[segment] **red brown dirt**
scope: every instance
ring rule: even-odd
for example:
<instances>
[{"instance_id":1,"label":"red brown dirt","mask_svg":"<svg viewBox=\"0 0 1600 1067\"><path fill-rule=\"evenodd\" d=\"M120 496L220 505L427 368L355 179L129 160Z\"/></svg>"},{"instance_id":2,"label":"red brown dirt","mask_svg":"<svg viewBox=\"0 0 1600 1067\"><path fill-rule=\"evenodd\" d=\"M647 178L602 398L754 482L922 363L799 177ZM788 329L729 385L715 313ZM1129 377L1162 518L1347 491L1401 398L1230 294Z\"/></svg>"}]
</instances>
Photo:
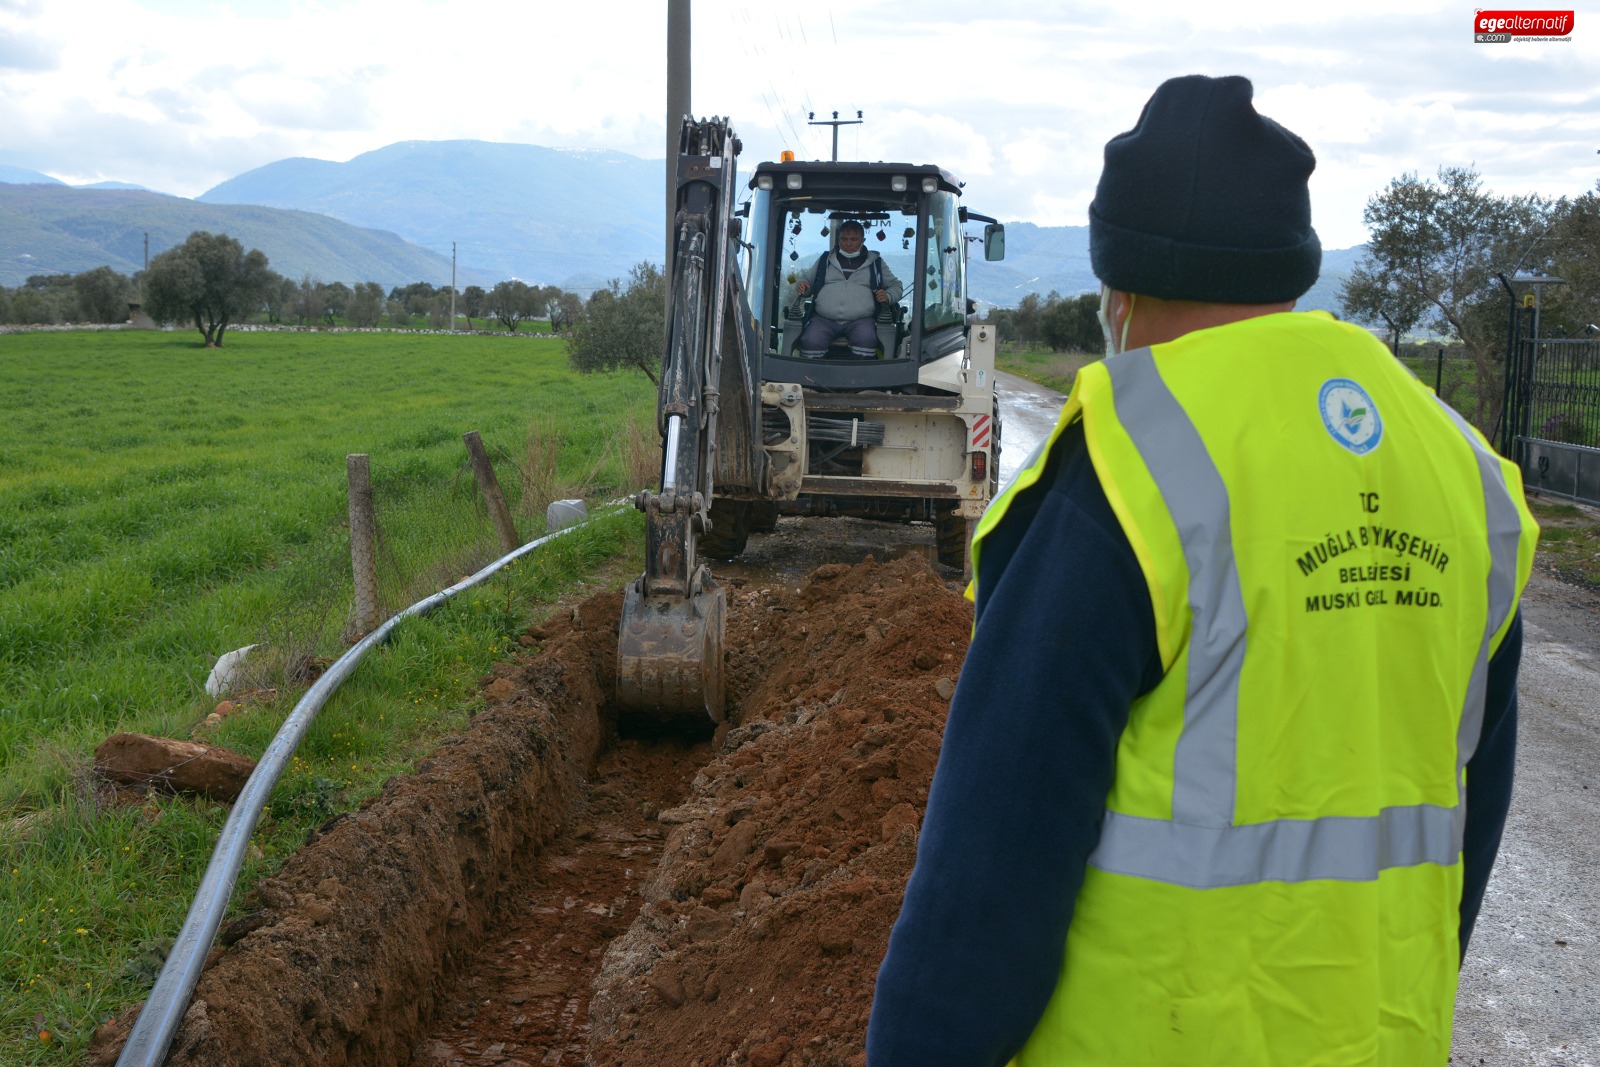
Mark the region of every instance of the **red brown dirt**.
<instances>
[{"instance_id":1,"label":"red brown dirt","mask_svg":"<svg viewBox=\"0 0 1600 1067\"><path fill-rule=\"evenodd\" d=\"M530 635L538 651L499 669L484 691L497 702L409 777L395 780L367 809L337 821L254 894L251 912L223 933L173 1047L172 1064L621 1064L861 1064L873 982L915 853L916 833L971 622L970 607L922 558L822 566L800 587L729 577L728 669L732 719L710 739L643 737L609 711L620 593L601 594ZM101 1063L113 1059L130 1020L124 1016L95 1043Z\"/></svg>"},{"instance_id":2,"label":"red brown dirt","mask_svg":"<svg viewBox=\"0 0 1600 1067\"><path fill-rule=\"evenodd\" d=\"M709 740L629 739L608 750L578 801L569 826L530 861L534 874L524 892L507 900L486 938L484 948L448 986L440 1015L417 1048L419 1062L434 1064L575 1064L584 1062L593 979L607 945L633 923L642 901L640 887L659 859L663 830L649 815L682 796L694 771L710 757Z\"/></svg>"},{"instance_id":3,"label":"red brown dirt","mask_svg":"<svg viewBox=\"0 0 1600 1067\"><path fill-rule=\"evenodd\" d=\"M596 984L590 1051L595 1064L863 1064L865 1027L875 977L914 857L917 831L938 752L948 698L965 650L972 619L968 605L921 561L909 559L885 565L825 565L794 595L755 590L735 602L735 618L761 638L748 643L761 659L739 657L734 674L746 683L739 726L729 732L683 804L656 817L670 829L661 863L644 889L645 904L632 928L609 948Z\"/></svg>"}]
</instances>

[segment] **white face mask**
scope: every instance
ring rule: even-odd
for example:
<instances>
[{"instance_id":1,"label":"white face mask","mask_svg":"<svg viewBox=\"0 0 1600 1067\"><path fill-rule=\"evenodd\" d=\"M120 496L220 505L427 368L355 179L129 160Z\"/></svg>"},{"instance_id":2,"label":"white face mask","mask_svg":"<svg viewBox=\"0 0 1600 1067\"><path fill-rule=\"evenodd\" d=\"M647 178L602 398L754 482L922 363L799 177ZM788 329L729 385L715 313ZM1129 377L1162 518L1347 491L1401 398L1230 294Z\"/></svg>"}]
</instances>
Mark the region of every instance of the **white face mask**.
<instances>
[{"instance_id":1,"label":"white face mask","mask_svg":"<svg viewBox=\"0 0 1600 1067\"><path fill-rule=\"evenodd\" d=\"M1102 330L1107 355L1110 356L1126 350L1128 330L1131 323L1132 312L1136 295L1129 294L1127 317L1123 321L1120 340L1114 336L1109 314L1111 289L1102 282L1097 318Z\"/></svg>"}]
</instances>

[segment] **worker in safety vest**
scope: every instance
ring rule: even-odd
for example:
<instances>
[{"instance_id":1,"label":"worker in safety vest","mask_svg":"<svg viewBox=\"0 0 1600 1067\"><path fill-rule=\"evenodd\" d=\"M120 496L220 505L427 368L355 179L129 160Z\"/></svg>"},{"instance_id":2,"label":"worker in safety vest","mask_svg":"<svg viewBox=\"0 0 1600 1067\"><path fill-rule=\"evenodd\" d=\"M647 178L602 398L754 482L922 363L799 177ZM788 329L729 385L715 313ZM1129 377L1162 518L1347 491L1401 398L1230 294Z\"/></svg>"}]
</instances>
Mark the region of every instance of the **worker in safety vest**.
<instances>
[{"instance_id":1,"label":"worker in safety vest","mask_svg":"<svg viewBox=\"0 0 1600 1067\"><path fill-rule=\"evenodd\" d=\"M1110 140L1089 223L1109 357L1081 370L1055 431L983 517L972 544L976 622L931 789L914 869L879 977L866 1043L871 1067L907 1064L1238 1067L1444 1066L1449 1056L1456 977L1500 840L1511 787L1521 626L1517 608L1538 539L1517 471L1362 329L1292 305L1316 280L1321 260L1307 195L1314 155L1300 138L1255 111L1248 79L1187 76L1161 85L1133 129Z\"/></svg>"}]
</instances>

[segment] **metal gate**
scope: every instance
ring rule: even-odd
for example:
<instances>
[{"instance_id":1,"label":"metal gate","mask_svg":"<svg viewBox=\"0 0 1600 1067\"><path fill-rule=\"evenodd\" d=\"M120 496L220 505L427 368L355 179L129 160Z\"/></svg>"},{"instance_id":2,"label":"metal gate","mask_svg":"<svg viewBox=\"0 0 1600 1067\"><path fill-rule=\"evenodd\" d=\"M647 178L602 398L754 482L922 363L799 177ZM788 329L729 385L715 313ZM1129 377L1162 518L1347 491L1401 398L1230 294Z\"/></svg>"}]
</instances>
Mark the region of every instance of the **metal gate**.
<instances>
[{"instance_id":1,"label":"metal gate","mask_svg":"<svg viewBox=\"0 0 1600 1067\"><path fill-rule=\"evenodd\" d=\"M1531 336L1532 313L1518 308L1509 325L1506 394L1499 436L1499 450L1520 464L1526 487L1600 506L1600 338L1544 338Z\"/></svg>"}]
</instances>

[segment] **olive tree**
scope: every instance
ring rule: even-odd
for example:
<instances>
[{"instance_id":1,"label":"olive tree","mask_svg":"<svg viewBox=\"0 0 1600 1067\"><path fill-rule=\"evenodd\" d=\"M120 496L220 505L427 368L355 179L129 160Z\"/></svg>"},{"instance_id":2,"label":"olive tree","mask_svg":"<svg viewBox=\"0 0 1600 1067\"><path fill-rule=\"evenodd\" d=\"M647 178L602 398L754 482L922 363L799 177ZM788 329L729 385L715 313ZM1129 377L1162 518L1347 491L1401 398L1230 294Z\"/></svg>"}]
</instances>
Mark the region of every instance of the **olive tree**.
<instances>
[{"instance_id":1,"label":"olive tree","mask_svg":"<svg viewBox=\"0 0 1600 1067\"><path fill-rule=\"evenodd\" d=\"M1595 189L1571 200L1564 199L1558 204L1552 224L1546 238L1554 274L1564 279L1565 284L1547 291L1546 313L1575 333L1594 333L1589 326L1600 326L1600 181Z\"/></svg>"},{"instance_id":2,"label":"olive tree","mask_svg":"<svg viewBox=\"0 0 1600 1067\"><path fill-rule=\"evenodd\" d=\"M271 278L264 290L263 301L268 321L274 324L281 323L286 313L291 313L301 293L301 286L289 278L271 271Z\"/></svg>"},{"instance_id":3,"label":"olive tree","mask_svg":"<svg viewBox=\"0 0 1600 1067\"><path fill-rule=\"evenodd\" d=\"M1500 387L1507 299L1496 275L1538 264L1537 238L1549 226L1550 204L1536 196L1500 197L1483 190L1479 176L1469 167L1442 167L1437 181L1404 174L1368 201L1363 218L1370 232L1367 254L1348 279L1341 293L1342 310L1356 320L1389 327L1398 336L1418 324L1461 341L1476 369L1477 401L1473 421L1486 432L1496 421L1503 398Z\"/></svg>"},{"instance_id":4,"label":"olive tree","mask_svg":"<svg viewBox=\"0 0 1600 1067\"><path fill-rule=\"evenodd\" d=\"M343 281L318 286L318 290L322 303L322 319L329 327L337 325L337 317L345 315L353 292Z\"/></svg>"},{"instance_id":5,"label":"olive tree","mask_svg":"<svg viewBox=\"0 0 1600 1067\"><path fill-rule=\"evenodd\" d=\"M181 245L155 256L143 276L144 308L152 317L165 322L191 318L208 347L222 347L224 333L229 324L261 308L269 286L279 277L269 269L267 257L256 248L246 253L239 242L227 235L196 231Z\"/></svg>"},{"instance_id":6,"label":"olive tree","mask_svg":"<svg viewBox=\"0 0 1600 1067\"><path fill-rule=\"evenodd\" d=\"M483 312L494 317L509 331L514 332L522 321L536 318L543 311L543 293L541 289L515 279L498 282L484 299Z\"/></svg>"},{"instance_id":7,"label":"olive tree","mask_svg":"<svg viewBox=\"0 0 1600 1067\"><path fill-rule=\"evenodd\" d=\"M458 305L462 313L467 320L469 331L475 330L472 320L481 314L487 295L482 287L475 285L469 285L462 290Z\"/></svg>"},{"instance_id":8,"label":"olive tree","mask_svg":"<svg viewBox=\"0 0 1600 1067\"><path fill-rule=\"evenodd\" d=\"M665 279L658 267L644 261L630 270L628 287L623 290L620 279L613 279L608 288L599 290L591 296L581 320L574 325L569 334L568 351L570 365L581 372L630 368L642 371L655 383L665 349Z\"/></svg>"},{"instance_id":9,"label":"olive tree","mask_svg":"<svg viewBox=\"0 0 1600 1067\"><path fill-rule=\"evenodd\" d=\"M9 320L18 325L60 323L64 319L57 293L30 285L23 285L16 290L11 298Z\"/></svg>"},{"instance_id":10,"label":"olive tree","mask_svg":"<svg viewBox=\"0 0 1600 1067\"><path fill-rule=\"evenodd\" d=\"M1074 351L1096 354L1103 346L1103 335L1098 319L1099 297L1097 293L1083 294L1065 299L1052 292L1039 318L1038 327L1041 339L1055 352Z\"/></svg>"},{"instance_id":11,"label":"olive tree","mask_svg":"<svg viewBox=\"0 0 1600 1067\"><path fill-rule=\"evenodd\" d=\"M123 323L129 318L129 305L132 288L130 279L106 265L75 275L72 279L72 287L75 294L79 315L85 321L97 323Z\"/></svg>"},{"instance_id":12,"label":"olive tree","mask_svg":"<svg viewBox=\"0 0 1600 1067\"><path fill-rule=\"evenodd\" d=\"M371 328L377 326L383 316L385 300L383 290L377 282L368 281L356 284L349 298L346 308L346 315L349 325L360 328Z\"/></svg>"},{"instance_id":13,"label":"olive tree","mask_svg":"<svg viewBox=\"0 0 1600 1067\"><path fill-rule=\"evenodd\" d=\"M309 326L321 321L326 309L325 290L324 284L306 274L302 278L294 294L292 303L293 313L302 325Z\"/></svg>"},{"instance_id":14,"label":"olive tree","mask_svg":"<svg viewBox=\"0 0 1600 1067\"><path fill-rule=\"evenodd\" d=\"M582 320L584 312L584 303L580 297L571 292L561 291L558 297L551 302L550 307L552 330L558 332L564 328L570 329Z\"/></svg>"}]
</instances>

